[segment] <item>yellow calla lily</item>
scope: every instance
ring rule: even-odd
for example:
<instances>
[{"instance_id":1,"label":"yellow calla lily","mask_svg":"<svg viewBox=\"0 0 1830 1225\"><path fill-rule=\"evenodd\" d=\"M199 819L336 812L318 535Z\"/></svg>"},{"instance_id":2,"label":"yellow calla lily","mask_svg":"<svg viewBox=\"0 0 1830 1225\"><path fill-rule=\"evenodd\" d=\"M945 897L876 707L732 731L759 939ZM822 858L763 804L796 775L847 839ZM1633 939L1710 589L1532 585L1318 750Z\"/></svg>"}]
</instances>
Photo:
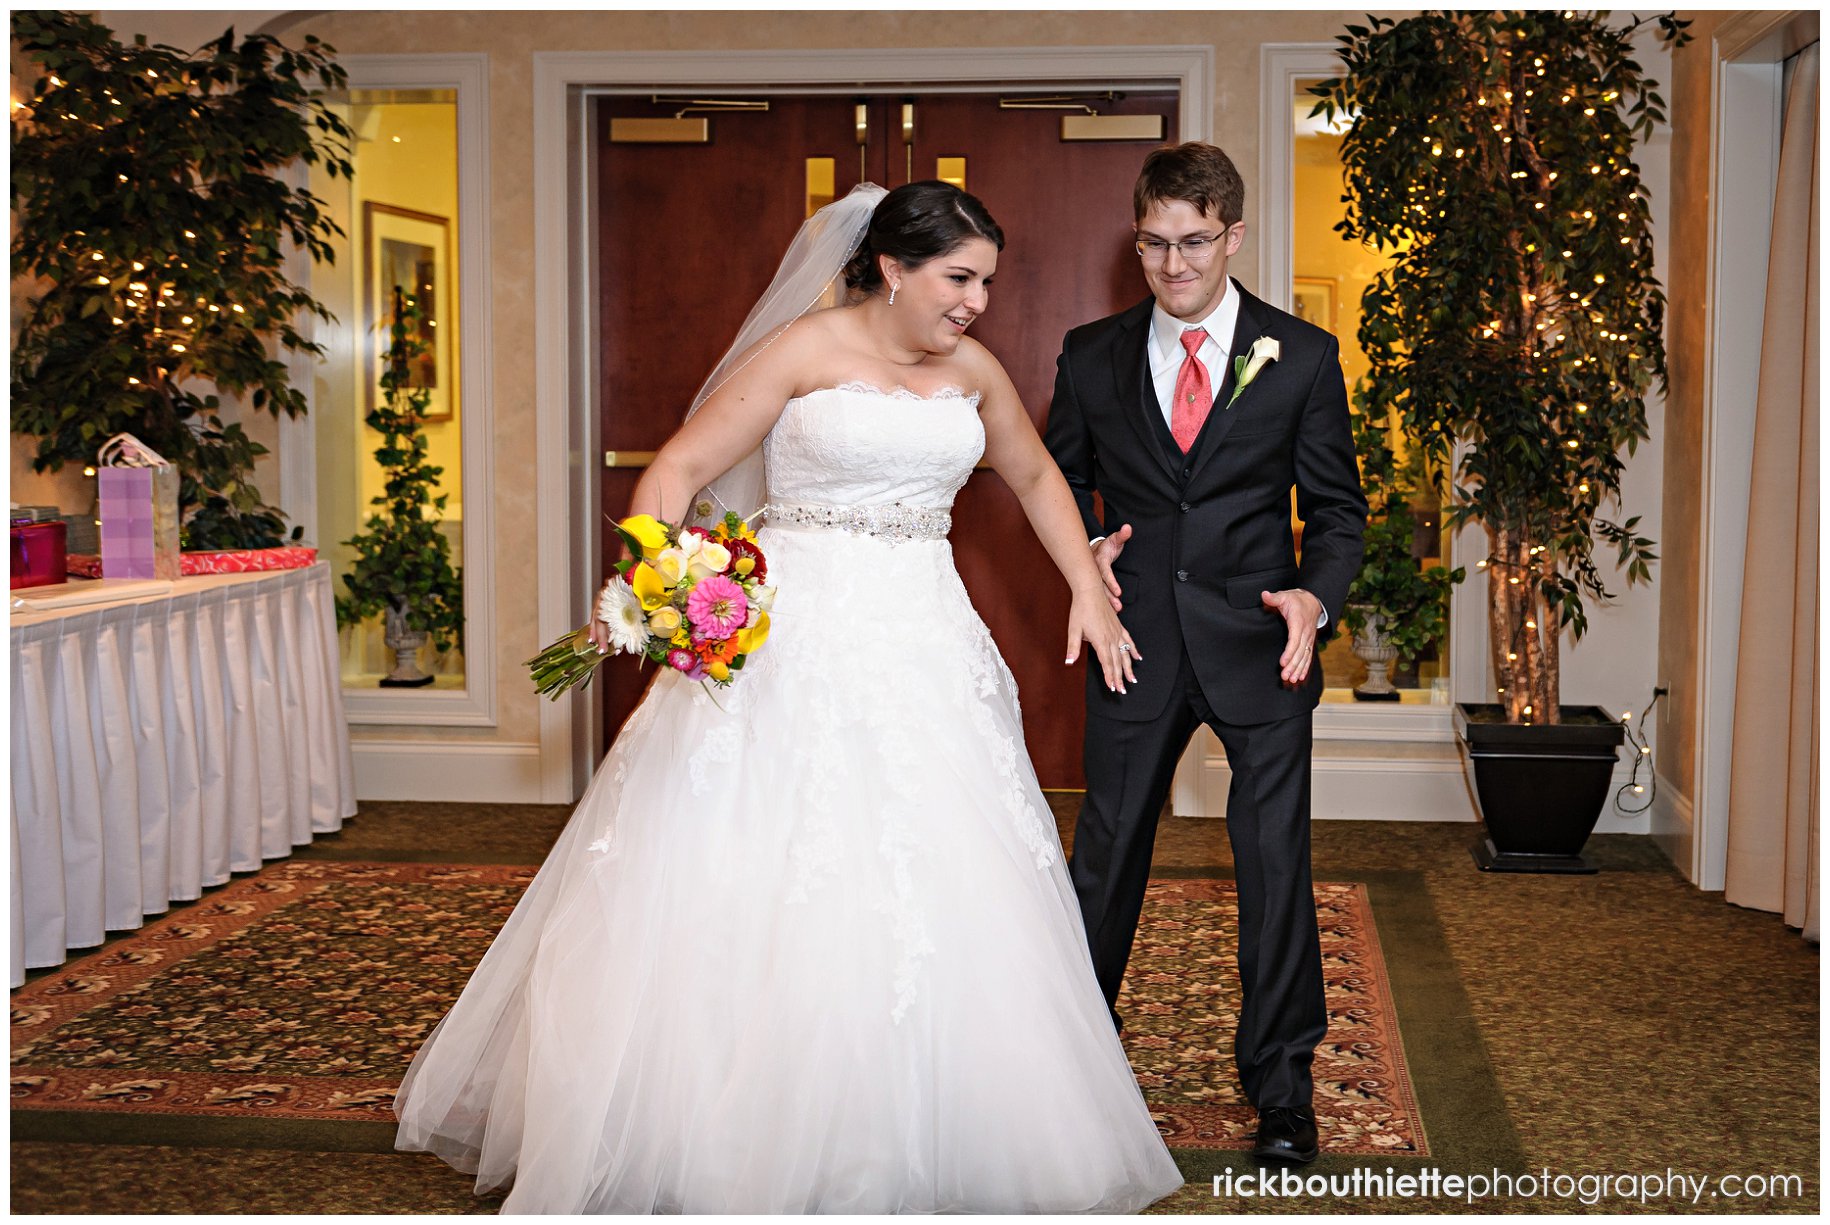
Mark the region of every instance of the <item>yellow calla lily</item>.
<instances>
[{"instance_id":1,"label":"yellow calla lily","mask_svg":"<svg viewBox=\"0 0 1830 1225\"><path fill-rule=\"evenodd\" d=\"M755 625L739 631L736 636L739 653L746 655L758 649L766 640L769 634L770 622L768 613L760 613Z\"/></svg>"},{"instance_id":2,"label":"yellow calla lily","mask_svg":"<svg viewBox=\"0 0 1830 1225\"><path fill-rule=\"evenodd\" d=\"M630 583L645 612L652 612L669 602L670 594L660 575L644 561L636 565L629 573Z\"/></svg>"},{"instance_id":3,"label":"yellow calla lily","mask_svg":"<svg viewBox=\"0 0 1830 1225\"><path fill-rule=\"evenodd\" d=\"M667 528L650 515L636 515L622 521L619 526L639 543L644 557L653 557L667 546Z\"/></svg>"}]
</instances>

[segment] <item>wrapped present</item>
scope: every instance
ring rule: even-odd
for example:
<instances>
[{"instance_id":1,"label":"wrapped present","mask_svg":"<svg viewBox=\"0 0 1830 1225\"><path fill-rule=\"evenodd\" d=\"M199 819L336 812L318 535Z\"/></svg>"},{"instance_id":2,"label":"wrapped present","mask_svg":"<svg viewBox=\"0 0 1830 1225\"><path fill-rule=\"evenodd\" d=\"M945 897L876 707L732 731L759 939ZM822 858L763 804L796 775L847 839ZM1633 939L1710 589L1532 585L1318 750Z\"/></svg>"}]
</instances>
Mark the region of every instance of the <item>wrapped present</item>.
<instances>
[{"instance_id":1,"label":"wrapped present","mask_svg":"<svg viewBox=\"0 0 1830 1225\"><path fill-rule=\"evenodd\" d=\"M97 474L102 570L105 577L174 579L180 577L178 503L180 479L178 469L128 433L110 438L98 452Z\"/></svg>"},{"instance_id":2,"label":"wrapped present","mask_svg":"<svg viewBox=\"0 0 1830 1225\"><path fill-rule=\"evenodd\" d=\"M14 589L63 583L66 576L66 525L58 516L56 507L16 507L12 508L10 528L11 546L10 587Z\"/></svg>"},{"instance_id":3,"label":"wrapped present","mask_svg":"<svg viewBox=\"0 0 1830 1225\"><path fill-rule=\"evenodd\" d=\"M282 546L270 548L211 552L185 552L180 559L183 575L238 573L302 568L315 564L317 553L316 548L300 546Z\"/></svg>"},{"instance_id":4,"label":"wrapped present","mask_svg":"<svg viewBox=\"0 0 1830 1225\"><path fill-rule=\"evenodd\" d=\"M317 549L305 546L282 546L273 548L211 552L183 552L179 560L182 576L270 571L308 567L316 562ZM92 554L69 553L67 560L67 574L87 578L99 578L103 576L102 558Z\"/></svg>"}]
</instances>

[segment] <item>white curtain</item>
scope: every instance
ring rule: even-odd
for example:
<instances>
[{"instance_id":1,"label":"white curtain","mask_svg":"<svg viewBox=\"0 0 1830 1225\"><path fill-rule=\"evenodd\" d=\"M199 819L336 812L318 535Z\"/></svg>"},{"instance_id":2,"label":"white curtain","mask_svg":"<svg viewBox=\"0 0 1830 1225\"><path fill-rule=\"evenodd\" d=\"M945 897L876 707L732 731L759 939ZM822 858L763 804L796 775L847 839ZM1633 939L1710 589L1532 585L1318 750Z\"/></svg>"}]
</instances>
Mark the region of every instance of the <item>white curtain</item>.
<instances>
[{"instance_id":1,"label":"white curtain","mask_svg":"<svg viewBox=\"0 0 1830 1225\"><path fill-rule=\"evenodd\" d=\"M1819 322L1817 156L1819 46L1813 43L1792 62L1783 123L1757 396L1753 470L1738 657L1725 897L1734 904L1779 913L1810 940L1818 940L1818 415Z\"/></svg>"}]
</instances>

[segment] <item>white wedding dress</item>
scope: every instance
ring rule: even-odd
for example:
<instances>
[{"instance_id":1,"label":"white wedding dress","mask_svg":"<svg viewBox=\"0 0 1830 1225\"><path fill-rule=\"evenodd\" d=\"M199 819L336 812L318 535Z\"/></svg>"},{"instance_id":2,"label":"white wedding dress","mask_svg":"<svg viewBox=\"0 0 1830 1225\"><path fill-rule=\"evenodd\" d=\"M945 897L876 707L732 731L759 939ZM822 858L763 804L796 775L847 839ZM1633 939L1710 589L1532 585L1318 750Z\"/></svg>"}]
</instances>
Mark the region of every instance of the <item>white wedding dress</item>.
<instances>
[{"instance_id":1,"label":"white wedding dress","mask_svg":"<svg viewBox=\"0 0 1830 1225\"><path fill-rule=\"evenodd\" d=\"M1061 846L1024 748L1015 686L956 574L944 514L984 449L976 396L881 391L853 384L790 400L764 448L773 511L759 534L777 596L770 639L717 700L675 672L663 672L619 735L564 832L454 1006L417 1055L397 1096L398 1148L432 1151L489 1187L513 1182L504 1212L1135 1212L1182 1183L1149 1115L1096 983ZM1046 562L1035 542L1011 541L1012 584Z\"/></svg>"}]
</instances>

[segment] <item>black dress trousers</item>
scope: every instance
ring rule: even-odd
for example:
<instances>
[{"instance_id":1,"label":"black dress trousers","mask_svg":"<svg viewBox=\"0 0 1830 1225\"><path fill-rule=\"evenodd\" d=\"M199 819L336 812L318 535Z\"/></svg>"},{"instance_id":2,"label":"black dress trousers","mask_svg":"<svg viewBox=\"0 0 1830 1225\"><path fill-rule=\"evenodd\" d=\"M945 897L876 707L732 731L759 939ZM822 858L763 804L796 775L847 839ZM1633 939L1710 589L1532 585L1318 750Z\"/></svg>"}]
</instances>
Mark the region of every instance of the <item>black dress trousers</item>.
<instances>
[{"instance_id":1,"label":"black dress trousers","mask_svg":"<svg viewBox=\"0 0 1830 1225\"><path fill-rule=\"evenodd\" d=\"M1247 725L1223 722L1213 713L1184 652L1173 675L1140 666L1140 684L1174 684L1175 693L1161 718L1136 723L1107 719L1090 712L1085 735L1086 796L1076 828L1070 872L1082 911L1096 972L1108 1004L1115 1005L1141 913L1158 817L1168 794L1176 764L1200 723L1212 727L1225 749L1232 776L1225 822L1234 855L1239 908L1238 956L1243 1002L1235 1037L1235 1059L1248 1100L1257 1108L1311 1105L1313 1051L1326 1033L1326 1011L1310 863L1311 714Z\"/></svg>"}]
</instances>

